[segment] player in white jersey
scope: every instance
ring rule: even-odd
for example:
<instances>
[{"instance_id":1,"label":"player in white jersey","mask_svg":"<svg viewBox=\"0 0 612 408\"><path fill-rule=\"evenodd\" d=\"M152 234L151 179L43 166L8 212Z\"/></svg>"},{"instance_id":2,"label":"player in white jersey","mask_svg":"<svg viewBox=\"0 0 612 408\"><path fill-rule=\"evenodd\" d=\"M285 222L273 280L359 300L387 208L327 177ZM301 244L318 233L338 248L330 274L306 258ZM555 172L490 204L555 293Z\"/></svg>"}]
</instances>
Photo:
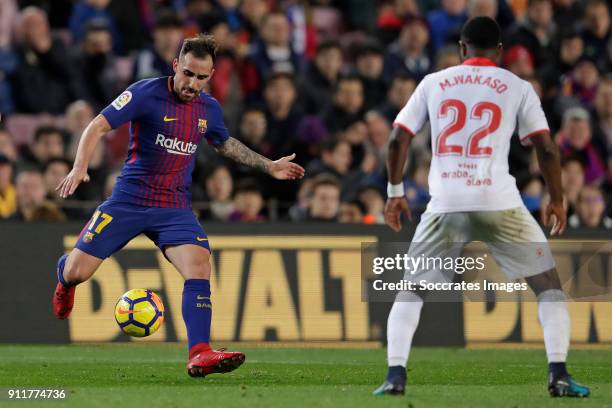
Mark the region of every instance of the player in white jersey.
<instances>
[{"instance_id":1,"label":"player in white jersey","mask_svg":"<svg viewBox=\"0 0 612 408\"><path fill-rule=\"evenodd\" d=\"M402 184L404 166L411 138L430 120L432 160L429 178L431 200L417 227L408 256L459 256L464 243L475 240L487 242L502 270L511 279L524 278L537 296L539 319L542 324L549 369L548 390L551 395L585 397L590 393L588 388L575 382L567 371L565 363L569 345L570 325L565 296L561 288L552 256L543 231L524 206L514 179L509 173L508 158L511 138L518 123L518 134L523 144L534 144L542 173L547 184L551 200L545 212L545 224L553 223L551 235L561 234L565 230L566 218L560 176L561 170L558 150L551 139L547 122L538 97L530 84L496 65L502 51L500 28L490 17L474 17L462 29L460 47L463 64L428 75L423 79L406 105L397 116L390 139L387 163L389 181L385 220L394 231L401 231L401 214L410 215ZM374 395L405 394L406 366L413 336L418 324L423 301L421 292L400 291L389 314L387 330L389 370L385 382L375 391ZM410 279L436 282L448 280L441 270L420 270L412 273ZM439 244L450 242L458 244L453 246ZM508 245L515 245L514 250L508 250Z\"/></svg>"}]
</instances>

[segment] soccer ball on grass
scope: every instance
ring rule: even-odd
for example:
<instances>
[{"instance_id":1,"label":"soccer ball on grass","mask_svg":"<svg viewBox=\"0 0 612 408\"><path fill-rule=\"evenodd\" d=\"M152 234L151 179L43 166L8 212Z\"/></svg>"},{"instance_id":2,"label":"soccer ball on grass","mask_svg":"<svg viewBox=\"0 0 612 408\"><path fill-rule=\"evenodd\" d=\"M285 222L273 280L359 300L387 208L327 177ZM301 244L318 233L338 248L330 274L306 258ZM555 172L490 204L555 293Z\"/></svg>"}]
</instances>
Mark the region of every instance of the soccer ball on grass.
<instances>
[{"instance_id":1,"label":"soccer ball on grass","mask_svg":"<svg viewBox=\"0 0 612 408\"><path fill-rule=\"evenodd\" d=\"M147 289L132 289L122 295L119 299L115 307L115 320L123 332L131 336L138 337L145 337L151 335L160 328L163 323L165 310L162 302L158 295Z\"/></svg>"}]
</instances>

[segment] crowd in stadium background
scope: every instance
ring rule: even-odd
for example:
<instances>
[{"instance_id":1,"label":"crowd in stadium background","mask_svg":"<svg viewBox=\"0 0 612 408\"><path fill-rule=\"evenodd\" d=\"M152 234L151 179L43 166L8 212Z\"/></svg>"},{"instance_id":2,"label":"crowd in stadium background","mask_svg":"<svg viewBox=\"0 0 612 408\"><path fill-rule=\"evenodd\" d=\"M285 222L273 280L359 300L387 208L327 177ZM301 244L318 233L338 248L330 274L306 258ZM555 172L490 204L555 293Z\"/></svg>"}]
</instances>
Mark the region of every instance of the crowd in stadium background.
<instances>
[{"instance_id":1,"label":"crowd in stadium background","mask_svg":"<svg viewBox=\"0 0 612 408\"><path fill-rule=\"evenodd\" d=\"M131 83L144 78L173 75L171 64L183 39L202 31L213 34L220 48L209 92L222 104L230 133L256 151L275 159L295 151L296 161L308 170L301 183L282 183L224 161L208 147L199 148L191 197L202 220L255 222L267 220L319 221L372 224L383 223L386 178L384 166L387 142L393 120L425 75L460 63L457 43L461 26L473 15L493 16L503 29L505 50L500 65L531 83L541 98L554 138L561 149L564 187L568 203L569 227L612 228L612 34L609 4L604 0L310 0L0 0L0 219L29 221L87 219L100 201L109 196L127 151L128 126L122 127L108 135L96 151L89 170L91 181L79 187L75 196L63 201L54 188L69 171L81 133L90 120ZM548 196L533 151L514 138L510 153L510 167L527 208L538 218ZM427 179L430 158L429 135L426 129L413 140L405 181L408 201L418 216L428 202Z\"/></svg>"}]
</instances>

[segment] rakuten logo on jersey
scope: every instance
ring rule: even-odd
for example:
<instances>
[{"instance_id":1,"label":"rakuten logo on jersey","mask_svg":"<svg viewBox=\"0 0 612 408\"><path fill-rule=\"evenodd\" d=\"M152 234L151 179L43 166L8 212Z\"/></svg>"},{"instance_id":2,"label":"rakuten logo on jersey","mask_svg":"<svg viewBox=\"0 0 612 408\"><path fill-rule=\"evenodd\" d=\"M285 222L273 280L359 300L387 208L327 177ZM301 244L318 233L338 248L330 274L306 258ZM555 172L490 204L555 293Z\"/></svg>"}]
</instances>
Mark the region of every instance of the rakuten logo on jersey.
<instances>
[{"instance_id":1,"label":"rakuten logo on jersey","mask_svg":"<svg viewBox=\"0 0 612 408\"><path fill-rule=\"evenodd\" d=\"M172 138L166 137L162 134L158 134L156 139L155 144L166 148L167 152L172 154L185 155L189 155L195 153L197 149L197 144L189 142L182 141L176 138Z\"/></svg>"}]
</instances>

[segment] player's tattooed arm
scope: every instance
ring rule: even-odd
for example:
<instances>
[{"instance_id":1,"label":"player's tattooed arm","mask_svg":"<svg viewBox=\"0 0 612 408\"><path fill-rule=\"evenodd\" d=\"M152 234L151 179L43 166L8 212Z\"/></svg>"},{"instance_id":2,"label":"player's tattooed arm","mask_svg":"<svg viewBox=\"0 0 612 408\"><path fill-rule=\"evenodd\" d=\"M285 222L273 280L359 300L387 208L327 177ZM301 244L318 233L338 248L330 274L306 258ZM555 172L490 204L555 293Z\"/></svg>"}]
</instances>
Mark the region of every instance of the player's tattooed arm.
<instances>
[{"instance_id":1,"label":"player's tattooed arm","mask_svg":"<svg viewBox=\"0 0 612 408\"><path fill-rule=\"evenodd\" d=\"M252 150L236 139L231 137L222 144L214 148L218 153L239 163L264 172L277 179L283 180L292 179L299 179L303 177L305 172L303 168L297 164L291 161L295 158L295 154L273 161L263 156Z\"/></svg>"},{"instance_id":2,"label":"player's tattooed arm","mask_svg":"<svg viewBox=\"0 0 612 408\"><path fill-rule=\"evenodd\" d=\"M230 136L223 144L215 147L216 151L223 156L233 160L239 163L253 168L262 172L267 173L272 161L252 150L236 139Z\"/></svg>"}]
</instances>

